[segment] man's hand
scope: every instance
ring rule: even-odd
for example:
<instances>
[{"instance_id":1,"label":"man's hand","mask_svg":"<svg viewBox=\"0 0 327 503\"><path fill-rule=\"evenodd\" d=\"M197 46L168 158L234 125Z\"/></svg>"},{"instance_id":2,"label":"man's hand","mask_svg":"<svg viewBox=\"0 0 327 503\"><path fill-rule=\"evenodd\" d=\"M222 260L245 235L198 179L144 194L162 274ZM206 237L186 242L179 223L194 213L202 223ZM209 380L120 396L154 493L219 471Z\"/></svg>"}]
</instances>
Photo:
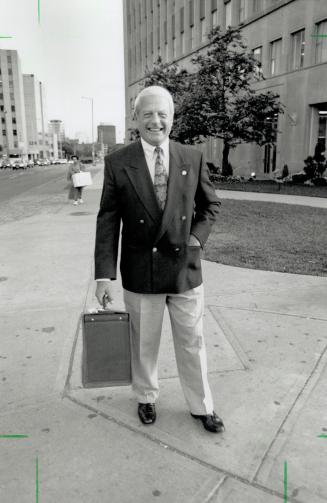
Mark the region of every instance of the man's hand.
<instances>
[{"instance_id":1,"label":"man's hand","mask_svg":"<svg viewBox=\"0 0 327 503\"><path fill-rule=\"evenodd\" d=\"M103 306L103 298L105 295L109 303L112 303L114 298L113 293L113 289L112 282L109 280L105 280L103 281L99 281L95 282L97 283L95 295L97 299L101 306Z\"/></svg>"},{"instance_id":2,"label":"man's hand","mask_svg":"<svg viewBox=\"0 0 327 503\"><path fill-rule=\"evenodd\" d=\"M191 234L190 235L188 246L197 246L201 247L201 243L199 241L196 237L195 235Z\"/></svg>"}]
</instances>

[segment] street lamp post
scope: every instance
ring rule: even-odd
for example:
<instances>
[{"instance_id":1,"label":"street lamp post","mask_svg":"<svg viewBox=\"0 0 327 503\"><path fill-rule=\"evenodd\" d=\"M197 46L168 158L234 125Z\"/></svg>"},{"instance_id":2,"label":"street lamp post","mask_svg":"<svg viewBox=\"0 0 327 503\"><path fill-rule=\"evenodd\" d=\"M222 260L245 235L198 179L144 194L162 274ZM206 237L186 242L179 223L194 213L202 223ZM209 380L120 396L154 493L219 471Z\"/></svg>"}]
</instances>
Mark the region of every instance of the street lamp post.
<instances>
[{"instance_id":1,"label":"street lamp post","mask_svg":"<svg viewBox=\"0 0 327 503\"><path fill-rule=\"evenodd\" d=\"M91 105L91 117L92 135L92 161L94 165L95 152L94 145L94 124L93 105L93 97L82 96L82 99L85 99L90 101Z\"/></svg>"}]
</instances>

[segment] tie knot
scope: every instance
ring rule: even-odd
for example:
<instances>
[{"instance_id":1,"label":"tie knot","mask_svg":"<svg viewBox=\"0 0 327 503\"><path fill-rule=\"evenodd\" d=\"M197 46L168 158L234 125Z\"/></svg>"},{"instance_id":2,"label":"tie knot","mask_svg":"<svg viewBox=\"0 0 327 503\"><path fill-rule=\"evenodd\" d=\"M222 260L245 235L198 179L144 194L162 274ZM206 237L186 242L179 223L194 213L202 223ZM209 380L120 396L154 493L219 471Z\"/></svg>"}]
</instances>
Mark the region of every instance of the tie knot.
<instances>
[{"instance_id":1,"label":"tie knot","mask_svg":"<svg viewBox=\"0 0 327 503\"><path fill-rule=\"evenodd\" d=\"M156 146L155 149L155 151L157 155L161 155L163 154L163 150L160 146Z\"/></svg>"}]
</instances>

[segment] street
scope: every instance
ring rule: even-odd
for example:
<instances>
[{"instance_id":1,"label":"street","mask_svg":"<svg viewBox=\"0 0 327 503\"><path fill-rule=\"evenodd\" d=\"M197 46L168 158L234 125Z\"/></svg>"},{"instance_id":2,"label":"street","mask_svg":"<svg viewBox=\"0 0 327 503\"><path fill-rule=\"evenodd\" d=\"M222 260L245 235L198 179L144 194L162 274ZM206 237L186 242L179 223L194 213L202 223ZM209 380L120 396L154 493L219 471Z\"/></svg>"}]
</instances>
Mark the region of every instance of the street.
<instances>
[{"instance_id":1,"label":"street","mask_svg":"<svg viewBox=\"0 0 327 503\"><path fill-rule=\"evenodd\" d=\"M68 164L63 165L37 166L24 170L0 170L0 224L16 220L28 216L32 216L40 212L49 212L56 213L63 204L67 204L68 191L69 183L66 178L68 168ZM85 169L90 171L94 176L100 169L100 165L94 166L88 165Z\"/></svg>"}]
</instances>

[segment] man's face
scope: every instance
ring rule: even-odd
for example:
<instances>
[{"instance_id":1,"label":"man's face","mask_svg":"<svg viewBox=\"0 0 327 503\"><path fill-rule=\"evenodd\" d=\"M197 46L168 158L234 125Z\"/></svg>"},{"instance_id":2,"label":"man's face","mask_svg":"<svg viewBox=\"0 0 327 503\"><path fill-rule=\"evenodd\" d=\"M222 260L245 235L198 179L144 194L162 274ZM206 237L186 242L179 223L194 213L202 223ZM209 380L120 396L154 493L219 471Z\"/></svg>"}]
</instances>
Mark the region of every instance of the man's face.
<instances>
[{"instance_id":1,"label":"man's face","mask_svg":"<svg viewBox=\"0 0 327 503\"><path fill-rule=\"evenodd\" d=\"M170 108L168 99L162 96L154 95L149 95L141 98L136 118L137 126L141 136L145 141L154 146L160 145L169 135L172 127L173 119L173 114Z\"/></svg>"}]
</instances>

